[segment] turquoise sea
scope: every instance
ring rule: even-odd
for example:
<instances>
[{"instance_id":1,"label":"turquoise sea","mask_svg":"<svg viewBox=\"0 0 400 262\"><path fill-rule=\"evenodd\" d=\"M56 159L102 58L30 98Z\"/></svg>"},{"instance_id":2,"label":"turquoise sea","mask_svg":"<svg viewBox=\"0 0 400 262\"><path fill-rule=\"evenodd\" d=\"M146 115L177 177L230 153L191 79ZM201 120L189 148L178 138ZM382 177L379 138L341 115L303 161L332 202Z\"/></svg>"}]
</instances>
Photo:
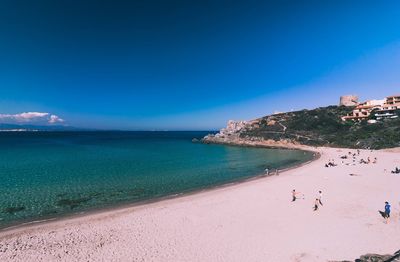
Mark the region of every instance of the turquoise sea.
<instances>
[{"instance_id":1,"label":"turquoise sea","mask_svg":"<svg viewBox=\"0 0 400 262\"><path fill-rule=\"evenodd\" d=\"M191 139L204 137L208 132L1 132L0 137L0 227L91 210L151 199L215 186L262 174L265 168L282 168L312 159L312 153L302 151L240 147L194 143Z\"/></svg>"}]
</instances>

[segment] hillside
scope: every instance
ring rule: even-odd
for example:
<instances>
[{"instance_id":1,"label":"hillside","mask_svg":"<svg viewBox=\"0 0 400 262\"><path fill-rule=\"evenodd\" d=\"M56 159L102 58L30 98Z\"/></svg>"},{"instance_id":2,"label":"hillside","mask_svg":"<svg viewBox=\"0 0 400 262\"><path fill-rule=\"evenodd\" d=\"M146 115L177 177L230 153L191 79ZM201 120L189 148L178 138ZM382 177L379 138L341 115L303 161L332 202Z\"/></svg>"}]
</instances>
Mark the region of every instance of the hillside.
<instances>
[{"instance_id":1,"label":"hillside","mask_svg":"<svg viewBox=\"0 0 400 262\"><path fill-rule=\"evenodd\" d=\"M349 121L343 122L340 117L350 112L354 108L341 106L329 106L315 109L284 113L267 116L248 122L239 123L235 122L228 124L227 128L223 130L213 138L218 140L219 138L231 140L237 138L244 140L258 141L261 140L286 141L292 143L314 146L322 146L377 149L395 147L400 147L400 118L383 120L376 123L371 124L366 121L358 122Z\"/></svg>"}]
</instances>

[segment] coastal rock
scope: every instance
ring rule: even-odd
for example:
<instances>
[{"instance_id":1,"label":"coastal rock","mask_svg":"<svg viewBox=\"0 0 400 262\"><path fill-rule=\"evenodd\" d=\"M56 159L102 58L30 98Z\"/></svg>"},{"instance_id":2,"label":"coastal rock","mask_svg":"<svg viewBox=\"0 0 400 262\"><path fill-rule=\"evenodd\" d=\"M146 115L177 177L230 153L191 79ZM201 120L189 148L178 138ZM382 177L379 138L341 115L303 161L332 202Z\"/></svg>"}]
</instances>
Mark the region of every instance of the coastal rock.
<instances>
[{"instance_id":1,"label":"coastal rock","mask_svg":"<svg viewBox=\"0 0 400 262\"><path fill-rule=\"evenodd\" d=\"M355 262L396 262L400 262L400 250L393 255L385 255L371 254L367 254L362 256L358 259L355 260Z\"/></svg>"},{"instance_id":2,"label":"coastal rock","mask_svg":"<svg viewBox=\"0 0 400 262\"><path fill-rule=\"evenodd\" d=\"M238 138L241 132L245 130L248 130L254 127L252 126L253 122L243 121L239 121L229 120L227 124L226 128L222 128L216 135L210 134L208 135L203 138L203 142L204 140L208 141L217 139L218 140L229 138L229 140L231 140L235 138Z\"/></svg>"},{"instance_id":3,"label":"coastal rock","mask_svg":"<svg viewBox=\"0 0 400 262\"><path fill-rule=\"evenodd\" d=\"M355 262L400 262L400 250L399 250L392 255L388 255L370 254L362 255L362 256L354 261ZM352 262L350 261L339 261L342 262Z\"/></svg>"},{"instance_id":4,"label":"coastal rock","mask_svg":"<svg viewBox=\"0 0 400 262\"><path fill-rule=\"evenodd\" d=\"M239 132L243 129L248 125L248 122L246 121L239 121L229 120L226 128L222 129L221 130L219 134L223 135L227 135L234 134Z\"/></svg>"},{"instance_id":5,"label":"coastal rock","mask_svg":"<svg viewBox=\"0 0 400 262\"><path fill-rule=\"evenodd\" d=\"M227 124L226 128L222 128L218 133L214 134L210 134L206 136L202 139L202 142L207 143L217 143L232 144L236 144L240 143L241 140L240 135L242 131L251 128L251 122L243 121L239 121L229 120ZM254 141L255 138L251 138L253 139L249 139L249 141Z\"/></svg>"},{"instance_id":6,"label":"coastal rock","mask_svg":"<svg viewBox=\"0 0 400 262\"><path fill-rule=\"evenodd\" d=\"M207 144L212 143L233 145L248 146L282 148L288 148L292 149L301 147L302 145L298 142L292 139L279 137L277 138L266 138L262 136L258 136L251 133L253 129L256 130L260 128L260 119L249 121L237 121L229 120L227 124L226 128L221 129L218 133L214 134L209 134L200 141ZM268 122L272 125L279 126L279 130L282 130L282 125L273 119ZM273 133L278 133L277 131L273 131ZM270 118L274 118L274 116Z\"/></svg>"}]
</instances>

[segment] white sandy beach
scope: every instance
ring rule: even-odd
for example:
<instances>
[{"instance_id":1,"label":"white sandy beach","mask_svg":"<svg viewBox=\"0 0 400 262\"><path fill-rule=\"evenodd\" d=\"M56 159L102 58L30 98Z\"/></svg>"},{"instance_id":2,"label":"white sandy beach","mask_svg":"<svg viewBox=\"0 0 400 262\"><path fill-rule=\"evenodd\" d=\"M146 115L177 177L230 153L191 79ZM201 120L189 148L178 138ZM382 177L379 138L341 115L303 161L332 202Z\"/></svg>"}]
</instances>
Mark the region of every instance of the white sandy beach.
<instances>
[{"instance_id":1,"label":"white sandy beach","mask_svg":"<svg viewBox=\"0 0 400 262\"><path fill-rule=\"evenodd\" d=\"M320 148L321 158L307 165L285 172L278 176L268 177L217 189L141 206L131 207L5 231L0 233L0 261L221 261L320 261L353 260L366 253L393 253L400 249L400 219L399 215L400 187L400 175L394 175L389 172L396 166L400 167L400 153L384 151L361 151L361 158L378 158L377 164L342 165L339 156L346 154L350 150ZM378 210L383 210L385 200L392 204L392 219L386 225ZM323 191L323 205L316 213L312 209L318 189ZM304 198L291 203L291 189L299 191ZM324 168L324 164L334 157L337 167Z\"/></svg>"}]
</instances>

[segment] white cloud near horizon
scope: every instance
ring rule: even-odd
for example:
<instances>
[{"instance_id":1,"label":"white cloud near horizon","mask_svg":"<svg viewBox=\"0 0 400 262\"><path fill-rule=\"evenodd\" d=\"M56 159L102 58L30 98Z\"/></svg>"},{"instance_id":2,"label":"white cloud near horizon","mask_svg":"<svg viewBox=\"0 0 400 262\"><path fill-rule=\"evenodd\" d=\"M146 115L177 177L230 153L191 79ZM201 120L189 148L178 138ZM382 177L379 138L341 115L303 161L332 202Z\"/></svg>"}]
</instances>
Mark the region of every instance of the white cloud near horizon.
<instances>
[{"instance_id":1,"label":"white cloud near horizon","mask_svg":"<svg viewBox=\"0 0 400 262\"><path fill-rule=\"evenodd\" d=\"M50 115L49 123L56 123L63 122L65 121L56 115Z\"/></svg>"},{"instance_id":2,"label":"white cloud near horizon","mask_svg":"<svg viewBox=\"0 0 400 262\"><path fill-rule=\"evenodd\" d=\"M17 124L25 123L26 124L52 124L61 123L65 122L65 120L56 115L45 112L22 112L24 113L12 114L0 114L0 123Z\"/></svg>"}]
</instances>

